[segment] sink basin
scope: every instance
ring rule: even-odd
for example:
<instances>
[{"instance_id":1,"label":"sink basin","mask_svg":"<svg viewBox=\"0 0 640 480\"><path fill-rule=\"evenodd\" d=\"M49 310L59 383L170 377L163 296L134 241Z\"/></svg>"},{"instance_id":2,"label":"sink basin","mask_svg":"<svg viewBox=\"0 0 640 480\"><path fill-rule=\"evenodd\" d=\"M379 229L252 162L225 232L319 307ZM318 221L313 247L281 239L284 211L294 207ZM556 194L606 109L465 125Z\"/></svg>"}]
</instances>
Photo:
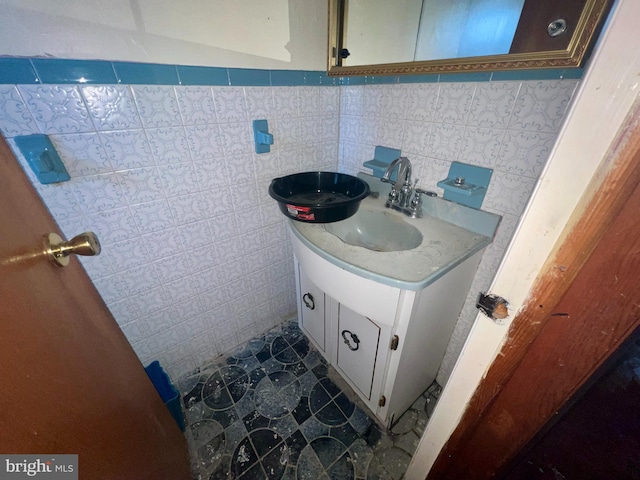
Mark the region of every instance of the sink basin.
<instances>
[{"instance_id":1,"label":"sink basin","mask_svg":"<svg viewBox=\"0 0 640 480\"><path fill-rule=\"evenodd\" d=\"M353 216L345 220L324 225L326 231L336 236L348 244L365 248L373 251L384 252L390 252L410 250L419 246L424 238L418 229L404 220L397 214L390 212L365 210L361 209Z\"/></svg>"},{"instance_id":2,"label":"sink basin","mask_svg":"<svg viewBox=\"0 0 640 480\"><path fill-rule=\"evenodd\" d=\"M309 271L321 272L329 278L337 272L346 271L388 287L394 287L413 291L422 289L489 245L493 239L501 217L497 215L434 197L423 198L423 217L413 219L385 207L385 203L390 187L378 178L359 172L358 177L368 182L372 190L379 193L378 197L370 196L363 199L358 210L353 216L334 223L313 223L294 221L289 222L295 258ZM331 274L322 267L323 262L332 266ZM337 284L336 288L346 288L348 282Z\"/></svg>"}]
</instances>

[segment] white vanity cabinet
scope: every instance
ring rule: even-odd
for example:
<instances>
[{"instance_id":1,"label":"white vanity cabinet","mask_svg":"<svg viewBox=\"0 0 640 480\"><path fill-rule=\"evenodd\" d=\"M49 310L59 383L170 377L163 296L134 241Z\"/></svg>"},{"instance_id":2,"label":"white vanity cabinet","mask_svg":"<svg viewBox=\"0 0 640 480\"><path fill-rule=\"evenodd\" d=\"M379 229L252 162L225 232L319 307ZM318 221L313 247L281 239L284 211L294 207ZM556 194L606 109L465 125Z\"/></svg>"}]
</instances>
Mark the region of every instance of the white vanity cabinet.
<instances>
[{"instance_id":1,"label":"white vanity cabinet","mask_svg":"<svg viewBox=\"0 0 640 480\"><path fill-rule=\"evenodd\" d=\"M290 221L290 236L294 252L300 326L322 354L383 424L390 425L403 414L435 378L484 250L493 241L501 216L434 197L423 197L422 217L406 218L400 213L386 208L385 199L390 187L372 176L359 173L380 196L363 199L357 212L342 223L328 224ZM405 242L409 238L419 240L418 244Z\"/></svg>"},{"instance_id":2,"label":"white vanity cabinet","mask_svg":"<svg viewBox=\"0 0 640 480\"><path fill-rule=\"evenodd\" d=\"M481 257L482 249L421 290L405 290L381 284L341 269L306 247L296 236L292 235L298 291L299 325L327 360L352 388L382 423L390 426L434 380Z\"/></svg>"},{"instance_id":3,"label":"white vanity cabinet","mask_svg":"<svg viewBox=\"0 0 640 480\"><path fill-rule=\"evenodd\" d=\"M391 324L396 314L389 308L386 319L375 315L372 309L376 302L366 302L366 295L360 295L355 284L348 290L340 287L340 279L336 278L337 284L325 277L317 270L311 269L307 271L296 259L296 268L299 326L325 358L350 385L372 411L376 411L382 388L384 368L378 368L386 362L388 346L391 336ZM398 300L394 292L389 292L394 303ZM362 307L366 315L360 313L358 306ZM368 304L358 305L363 300Z\"/></svg>"},{"instance_id":4,"label":"white vanity cabinet","mask_svg":"<svg viewBox=\"0 0 640 480\"><path fill-rule=\"evenodd\" d=\"M325 294L309 280L307 276L303 272L296 269L298 274L298 301L299 325L313 342L318 350L326 357L326 335L327 331L326 324L327 317L325 314Z\"/></svg>"}]
</instances>

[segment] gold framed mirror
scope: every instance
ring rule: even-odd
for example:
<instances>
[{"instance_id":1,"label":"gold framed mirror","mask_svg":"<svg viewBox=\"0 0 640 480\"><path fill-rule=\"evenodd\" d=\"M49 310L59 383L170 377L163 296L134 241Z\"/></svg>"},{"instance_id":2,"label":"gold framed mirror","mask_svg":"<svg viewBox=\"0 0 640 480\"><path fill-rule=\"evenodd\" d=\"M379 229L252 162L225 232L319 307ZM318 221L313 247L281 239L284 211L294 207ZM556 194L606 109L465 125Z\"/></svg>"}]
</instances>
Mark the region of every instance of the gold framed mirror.
<instances>
[{"instance_id":1,"label":"gold framed mirror","mask_svg":"<svg viewBox=\"0 0 640 480\"><path fill-rule=\"evenodd\" d=\"M485 10L489 0L406 0L390 2L386 0L329 0L328 76L339 76L431 74L509 70L522 70L579 67L583 65L611 7L613 0L490 0L502 3L499 9ZM485 9L471 34L467 32L456 33L455 25L472 24L470 8L477 14L481 9L479 3ZM504 4L509 4L511 23L495 13L508 10ZM488 47L480 44L492 42L477 41L490 37L494 43ZM457 58L449 58L453 44L456 48ZM498 44L498 53L483 54L482 48L491 53ZM464 8L465 21L461 23L461 4ZM506 40L506 33L511 29L510 38ZM437 42L428 42L437 36ZM374 9L380 7L379 13Z\"/></svg>"}]
</instances>

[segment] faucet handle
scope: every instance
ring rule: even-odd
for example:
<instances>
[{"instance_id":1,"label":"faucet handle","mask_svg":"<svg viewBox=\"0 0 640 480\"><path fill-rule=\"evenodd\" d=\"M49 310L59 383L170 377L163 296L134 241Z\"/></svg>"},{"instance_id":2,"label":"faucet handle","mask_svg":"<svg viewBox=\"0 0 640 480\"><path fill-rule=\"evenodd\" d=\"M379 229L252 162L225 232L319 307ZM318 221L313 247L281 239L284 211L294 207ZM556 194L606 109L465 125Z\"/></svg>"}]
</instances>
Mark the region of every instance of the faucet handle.
<instances>
[{"instance_id":1,"label":"faucet handle","mask_svg":"<svg viewBox=\"0 0 640 480\"><path fill-rule=\"evenodd\" d=\"M424 194L431 197L437 197L438 195L437 193L429 190L425 190L421 188L418 187L414 189L414 190L417 196L419 194Z\"/></svg>"},{"instance_id":2,"label":"faucet handle","mask_svg":"<svg viewBox=\"0 0 640 480\"><path fill-rule=\"evenodd\" d=\"M422 211L422 201L421 190L415 187L415 184L413 189L414 193L413 197L410 203L410 216L413 218L420 218L423 216Z\"/></svg>"},{"instance_id":3,"label":"faucet handle","mask_svg":"<svg viewBox=\"0 0 640 480\"><path fill-rule=\"evenodd\" d=\"M436 193L432 191L425 190L416 186L418 181L416 180L413 191L414 195L411 201L411 209L418 217L422 217L422 194L433 197L437 197Z\"/></svg>"},{"instance_id":4,"label":"faucet handle","mask_svg":"<svg viewBox=\"0 0 640 480\"><path fill-rule=\"evenodd\" d=\"M421 192L417 191L419 190L417 189L414 190L414 195L411 201L411 208L415 210L421 206L422 202Z\"/></svg>"},{"instance_id":5,"label":"faucet handle","mask_svg":"<svg viewBox=\"0 0 640 480\"><path fill-rule=\"evenodd\" d=\"M392 185L386 202L385 205L387 208L396 203L399 195L399 193L396 189L394 185ZM388 182L391 183L393 182Z\"/></svg>"}]
</instances>

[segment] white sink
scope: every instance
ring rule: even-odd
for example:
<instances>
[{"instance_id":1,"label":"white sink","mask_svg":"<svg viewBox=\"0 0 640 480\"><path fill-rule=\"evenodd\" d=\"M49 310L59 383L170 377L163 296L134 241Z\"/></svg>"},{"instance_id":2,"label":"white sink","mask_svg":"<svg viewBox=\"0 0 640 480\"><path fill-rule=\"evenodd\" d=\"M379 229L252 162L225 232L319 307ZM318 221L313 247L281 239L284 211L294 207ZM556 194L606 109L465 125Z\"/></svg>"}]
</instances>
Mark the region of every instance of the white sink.
<instances>
[{"instance_id":1,"label":"white sink","mask_svg":"<svg viewBox=\"0 0 640 480\"><path fill-rule=\"evenodd\" d=\"M411 250L422 244L423 236L418 229L404 220L399 216L390 212L365 210L361 208L356 214L342 221L325 224L325 230L336 236L348 244L379 252L389 252Z\"/></svg>"},{"instance_id":2,"label":"white sink","mask_svg":"<svg viewBox=\"0 0 640 480\"><path fill-rule=\"evenodd\" d=\"M423 197L423 217L414 219L384 207L389 186L378 179L359 172L358 176L368 182L373 191L379 191L379 198L368 197L363 200L356 214L339 222L325 224L290 221L294 252L299 262L304 263L307 271L324 271L320 263L312 259L322 258L341 269L387 286L410 290L422 289L491 243L500 219L498 215L464 206L435 197Z\"/></svg>"}]
</instances>

